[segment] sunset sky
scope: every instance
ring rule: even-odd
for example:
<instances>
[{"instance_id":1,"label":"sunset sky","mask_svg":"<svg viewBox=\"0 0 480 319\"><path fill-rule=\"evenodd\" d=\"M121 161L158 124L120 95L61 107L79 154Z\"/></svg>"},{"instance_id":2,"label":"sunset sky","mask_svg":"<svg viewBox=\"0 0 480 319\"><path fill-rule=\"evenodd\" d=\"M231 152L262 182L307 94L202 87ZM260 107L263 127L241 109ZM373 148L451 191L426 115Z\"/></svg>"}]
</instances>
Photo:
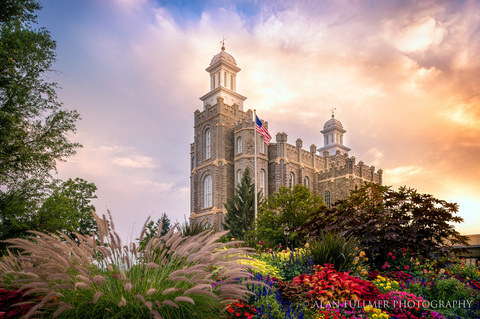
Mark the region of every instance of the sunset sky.
<instances>
[{"instance_id":1,"label":"sunset sky","mask_svg":"<svg viewBox=\"0 0 480 319\"><path fill-rule=\"evenodd\" d=\"M220 52L220 41L225 37L226 51L234 56L241 70L237 79L237 92L247 97L244 109L256 109L260 117L268 121L270 133L287 132L289 144L301 137L306 149L312 144L323 146L322 130L332 107L336 108L335 115L347 131L344 142L356 159L384 170L384 183L395 188L404 185L460 205L460 214L466 222L456 227L463 234L480 234L480 1L249 1L59 0L42 0L43 10L39 12L39 25L48 28L57 42L57 72L50 74L49 80L58 82L62 89L58 91L59 98L67 108L78 110L82 118L72 139L84 144L77 154L59 167L59 178L80 177L96 184L98 198L94 204L100 214L110 210L123 237L135 239L148 215L157 220L164 211L174 221L182 222L190 215L189 172L190 144L193 140L193 112L202 108L200 97L209 91L209 76L205 69L214 55Z\"/></svg>"}]
</instances>

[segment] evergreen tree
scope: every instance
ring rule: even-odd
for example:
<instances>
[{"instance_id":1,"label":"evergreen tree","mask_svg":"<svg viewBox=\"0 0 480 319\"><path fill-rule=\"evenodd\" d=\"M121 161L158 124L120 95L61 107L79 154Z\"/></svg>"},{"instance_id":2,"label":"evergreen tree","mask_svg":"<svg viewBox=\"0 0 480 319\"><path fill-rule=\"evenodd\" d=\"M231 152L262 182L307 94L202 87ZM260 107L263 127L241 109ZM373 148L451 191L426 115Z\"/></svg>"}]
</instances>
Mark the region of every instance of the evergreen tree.
<instances>
[{"instance_id":1,"label":"evergreen tree","mask_svg":"<svg viewBox=\"0 0 480 319\"><path fill-rule=\"evenodd\" d=\"M247 233L254 228L255 218L255 210L254 205L255 197L255 187L252 181L248 167L244 171L241 181L238 184L232 197L228 198L225 207L227 211L225 218L224 228L230 231L230 236L236 239L244 240ZM261 205L262 195L260 191L257 195L258 205Z\"/></svg>"},{"instance_id":2,"label":"evergreen tree","mask_svg":"<svg viewBox=\"0 0 480 319\"><path fill-rule=\"evenodd\" d=\"M163 213L159 219L155 222L153 220L149 222L148 223L145 227L146 227L145 233L143 238L140 240L139 245L141 249L145 249L147 245L151 238L158 235L158 231L161 224L160 235L161 236L162 236L166 235L171 228L171 224L170 220L166 214L167 213Z\"/></svg>"}]
</instances>

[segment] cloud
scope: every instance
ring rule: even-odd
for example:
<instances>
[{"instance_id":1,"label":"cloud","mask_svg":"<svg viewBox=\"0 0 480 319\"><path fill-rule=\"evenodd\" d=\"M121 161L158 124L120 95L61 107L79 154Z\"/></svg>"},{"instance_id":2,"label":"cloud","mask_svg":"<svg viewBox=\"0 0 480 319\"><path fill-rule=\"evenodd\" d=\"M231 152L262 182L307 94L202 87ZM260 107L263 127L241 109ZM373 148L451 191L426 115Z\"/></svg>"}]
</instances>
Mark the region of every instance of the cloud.
<instances>
[{"instance_id":1,"label":"cloud","mask_svg":"<svg viewBox=\"0 0 480 319\"><path fill-rule=\"evenodd\" d=\"M214 54L221 50L219 42L225 35L227 51L235 57L242 71L238 74L237 91L247 97L246 108L257 109L259 116L268 121L271 134L286 131L290 144L300 137L306 145L323 145L321 129L330 116L331 107L337 107L336 116L346 128L345 143L356 158L383 170L386 184L409 185L421 191L446 196L454 180L463 185L479 184L473 176L478 173L480 107L480 41L478 15L480 2L397 1L319 2L276 1L256 2L205 2L179 6L169 2L112 0L107 2L88 2L81 7L81 17L66 8L61 13L64 25L57 26L57 19L52 19L53 34L60 39L58 56L62 72L54 78L65 89L58 94L66 104L78 109L84 120L78 124L78 140L86 146L62 167L63 173L87 177L98 185L102 196L102 207L116 208L126 223L140 215L131 213L137 210L144 214L166 211L173 221L189 214L189 145L193 140L193 111L202 108L199 98L209 90L209 77L205 70ZM47 1L45 11L68 6L65 2ZM477 195L470 189L465 191L470 198Z\"/></svg>"},{"instance_id":2,"label":"cloud","mask_svg":"<svg viewBox=\"0 0 480 319\"><path fill-rule=\"evenodd\" d=\"M384 174L387 184L402 184L407 181L414 177L418 177L419 174L424 174L424 170L422 167L414 166L408 166L404 167L397 167L384 170Z\"/></svg>"},{"instance_id":3,"label":"cloud","mask_svg":"<svg viewBox=\"0 0 480 319\"><path fill-rule=\"evenodd\" d=\"M116 157L112 159L112 162L117 165L124 167L131 168L153 168L157 166L154 163L154 159L151 157L138 155L134 155L130 157Z\"/></svg>"}]
</instances>

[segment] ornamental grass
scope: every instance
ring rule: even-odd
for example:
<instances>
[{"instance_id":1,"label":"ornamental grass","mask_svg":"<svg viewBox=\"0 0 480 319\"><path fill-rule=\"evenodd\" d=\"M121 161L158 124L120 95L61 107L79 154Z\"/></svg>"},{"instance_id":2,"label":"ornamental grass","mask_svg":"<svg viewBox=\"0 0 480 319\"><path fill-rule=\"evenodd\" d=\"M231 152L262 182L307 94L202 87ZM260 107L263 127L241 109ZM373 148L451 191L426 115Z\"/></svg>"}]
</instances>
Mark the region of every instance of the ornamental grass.
<instances>
[{"instance_id":1,"label":"ornamental grass","mask_svg":"<svg viewBox=\"0 0 480 319\"><path fill-rule=\"evenodd\" d=\"M39 297L25 302L32 306L24 318L38 317L57 318L214 318L227 315L225 311L232 300L245 300L249 292L245 284L259 282L249 281L252 275L246 270L252 266L238 263L252 253L249 248L222 248L232 243L223 244L218 241L226 232L213 233L208 230L194 236L183 236L172 229L165 236L160 236L161 224L157 235L150 239L144 250L139 250L136 244L124 245L115 230L113 222L95 215L99 233L89 237L76 233L73 239L65 234L46 234L32 230L28 239L11 239L6 242L18 253L10 252L0 260L0 287L22 292L24 296L34 296ZM215 282L214 275L224 278L221 282ZM142 240L146 230L145 225L139 240Z\"/></svg>"}]
</instances>

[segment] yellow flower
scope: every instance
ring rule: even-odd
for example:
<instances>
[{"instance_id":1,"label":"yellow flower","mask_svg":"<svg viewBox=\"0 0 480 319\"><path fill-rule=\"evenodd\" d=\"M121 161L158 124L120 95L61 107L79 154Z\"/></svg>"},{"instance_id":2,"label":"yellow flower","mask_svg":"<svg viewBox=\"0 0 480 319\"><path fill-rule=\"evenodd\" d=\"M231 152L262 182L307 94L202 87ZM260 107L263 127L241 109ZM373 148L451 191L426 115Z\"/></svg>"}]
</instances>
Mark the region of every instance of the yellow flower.
<instances>
[{"instance_id":1,"label":"yellow flower","mask_svg":"<svg viewBox=\"0 0 480 319\"><path fill-rule=\"evenodd\" d=\"M306 243L305 246L307 248L309 248L309 243Z\"/></svg>"},{"instance_id":2,"label":"yellow flower","mask_svg":"<svg viewBox=\"0 0 480 319\"><path fill-rule=\"evenodd\" d=\"M373 306L372 305L368 305L364 307L364 311L367 312L371 312L373 310Z\"/></svg>"},{"instance_id":3,"label":"yellow flower","mask_svg":"<svg viewBox=\"0 0 480 319\"><path fill-rule=\"evenodd\" d=\"M361 251L359 255L361 257L359 258L364 258L365 256L365 252L363 251Z\"/></svg>"}]
</instances>

